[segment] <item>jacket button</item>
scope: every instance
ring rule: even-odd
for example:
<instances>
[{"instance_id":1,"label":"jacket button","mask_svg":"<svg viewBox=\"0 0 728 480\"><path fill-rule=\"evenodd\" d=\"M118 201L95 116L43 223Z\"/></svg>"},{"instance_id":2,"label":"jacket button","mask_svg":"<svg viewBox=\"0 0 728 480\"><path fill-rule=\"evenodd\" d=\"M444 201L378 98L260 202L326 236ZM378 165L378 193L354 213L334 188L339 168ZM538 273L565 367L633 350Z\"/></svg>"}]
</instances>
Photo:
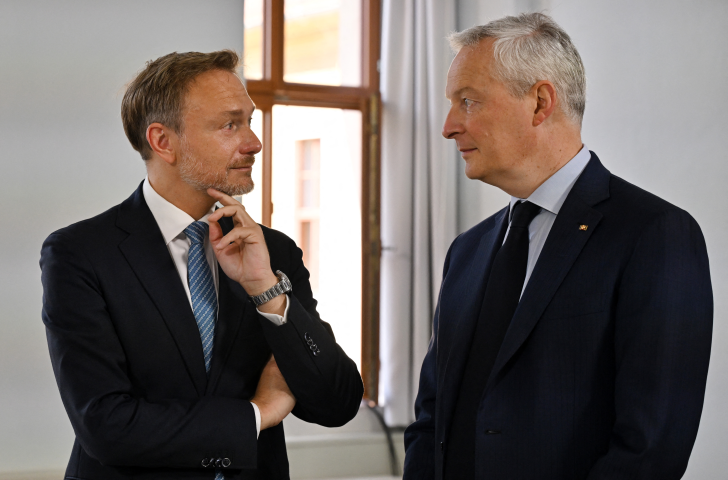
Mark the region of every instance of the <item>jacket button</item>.
<instances>
[{"instance_id":1,"label":"jacket button","mask_svg":"<svg viewBox=\"0 0 728 480\"><path fill-rule=\"evenodd\" d=\"M210 463L212 459L204 458L203 458L201 463L202 467L206 468L210 466Z\"/></svg>"},{"instance_id":2,"label":"jacket button","mask_svg":"<svg viewBox=\"0 0 728 480\"><path fill-rule=\"evenodd\" d=\"M441 451L444 451L444 442L440 442L440 445Z\"/></svg>"},{"instance_id":3,"label":"jacket button","mask_svg":"<svg viewBox=\"0 0 728 480\"><path fill-rule=\"evenodd\" d=\"M486 432L485 433L490 435L497 434L501 434L501 431L493 430L486 430Z\"/></svg>"},{"instance_id":4,"label":"jacket button","mask_svg":"<svg viewBox=\"0 0 728 480\"><path fill-rule=\"evenodd\" d=\"M231 460L228 458L223 458L222 461L222 467L224 468L228 468L231 464Z\"/></svg>"},{"instance_id":5,"label":"jacket button","mask_svg":"<svg viewBox=\"0 0 728 480\"><path fill-rule=\"evenodd\" d=\"M309 332L305 332L304 335L304 339L307 341L312 340L309 334L307 333Z\"/></svg>"}]
</instances>

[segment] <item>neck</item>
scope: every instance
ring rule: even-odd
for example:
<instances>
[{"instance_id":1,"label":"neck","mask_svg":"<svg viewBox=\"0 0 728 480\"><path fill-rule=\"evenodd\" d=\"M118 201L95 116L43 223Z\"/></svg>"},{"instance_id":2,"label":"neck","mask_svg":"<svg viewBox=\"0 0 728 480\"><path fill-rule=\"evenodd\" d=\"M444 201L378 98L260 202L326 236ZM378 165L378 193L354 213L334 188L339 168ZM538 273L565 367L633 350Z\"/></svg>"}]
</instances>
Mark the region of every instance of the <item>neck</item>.
<instances>
[{"instance_id":1,"label":"neck","mask_svg":"<svg viewBox=\"0 0 728 480\"><path fill-rule=\"evenodd\" d=\"M204 191L197 190L181 179L171 167L165 163L161 165L153 159L147 162L147 170L149 182L156 192L166 200L195 219L198 220L208 213L216 201Z\"/></svg>"},{"instance_id":2,"label":"neck","mask_svg":"<svg viewBox=\"0 0 728 480\"><path fill-rule=\"evenodd\" d=\"M542 139L537 143L538 147L524 157L523 161L519 162L519 167L510 172L507 178L503 178L501 184L497 186L510 195L519 198L528 198L535 190L572 159L576 156L583 146L579 131L566 137L562 137L557 141L553 141L548 138Z\"/></svg>"}]
</instances>

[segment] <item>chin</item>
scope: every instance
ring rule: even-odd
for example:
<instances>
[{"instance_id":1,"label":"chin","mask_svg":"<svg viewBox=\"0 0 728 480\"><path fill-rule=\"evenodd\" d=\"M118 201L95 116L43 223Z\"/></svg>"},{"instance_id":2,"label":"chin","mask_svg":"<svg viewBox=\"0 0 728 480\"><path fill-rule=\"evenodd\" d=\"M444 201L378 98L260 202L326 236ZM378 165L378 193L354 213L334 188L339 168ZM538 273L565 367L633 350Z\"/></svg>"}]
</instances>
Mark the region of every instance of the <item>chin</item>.
<instances>
[{"instance_id":1,"label":"chin","mask_svg":"<svg viewBox=\"0 0 728 480\"><path fill-rule=\"evenodd\" d=\"M478 171L478 169L474 168L474 166L468 163L466 163L465 170L465 174L469 179L474 180L481 180L484 176L483 172L482 171Z\"/></svg>"},{"instance_id":2,"label":"chin","mask_svg":"<svg viewBox=\"0 0 728 480\"><path fill-rule=\"evenodd\" d=\"M250 181L240 184L229 184L221 185L218 187L212 187L230 196L236 196L245 195L251 192L254 188L254 184L252 180L248 180Z\"/></svg>"},{"instance_id":3,"label":"chin","mask_svg":"<svg viewBox=\"0 0 728 480\"><path fill-rule=\"evenodd\" d=\"M476 175L466 168L465 173L465 174L467 178L472 180L476 180L480 179L480 176Z\"/></svg>"}]
</instances>

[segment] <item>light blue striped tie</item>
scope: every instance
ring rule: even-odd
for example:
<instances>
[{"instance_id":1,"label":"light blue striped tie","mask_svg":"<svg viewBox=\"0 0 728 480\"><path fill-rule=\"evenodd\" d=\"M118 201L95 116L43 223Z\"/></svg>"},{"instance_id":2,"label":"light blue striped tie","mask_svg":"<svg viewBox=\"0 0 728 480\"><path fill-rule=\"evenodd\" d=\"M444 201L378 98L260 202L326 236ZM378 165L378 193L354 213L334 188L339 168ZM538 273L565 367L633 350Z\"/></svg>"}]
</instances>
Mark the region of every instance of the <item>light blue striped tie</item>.
<instances>
[{"instance_id":1,"label":"light blue striped tie","mask_svg":"<svg viewBox=\"0 0 728 480\"><path fill-rule=\"evenodd\" d=\"M204 240L207 235L209 227L205 222L197 221L189 225L184 231L191 243L188 256L188 280L193 310L201 337L206 371L209 375L213 350L213 345L216 315L217 311L217 301L213 277L204 250Z\"/></svg>"},{"instance_id":2,"label":"light blue striped tie","mask_svg":"<svg viewBox=\"0 0 728 480\"><path fill-rule=\"evenodd\" d=\"M204 241L208 233L209 226L206 222L196 221L189 225L184 231L191 243L188 256L188 280L193 310L199 330L201 338L206 371L209 375L211 364L217 308L217 300L213 277L204 250ZM215 480L224 480L224 476L220 470L216 469Z\"/></svg>"}]
</instances>

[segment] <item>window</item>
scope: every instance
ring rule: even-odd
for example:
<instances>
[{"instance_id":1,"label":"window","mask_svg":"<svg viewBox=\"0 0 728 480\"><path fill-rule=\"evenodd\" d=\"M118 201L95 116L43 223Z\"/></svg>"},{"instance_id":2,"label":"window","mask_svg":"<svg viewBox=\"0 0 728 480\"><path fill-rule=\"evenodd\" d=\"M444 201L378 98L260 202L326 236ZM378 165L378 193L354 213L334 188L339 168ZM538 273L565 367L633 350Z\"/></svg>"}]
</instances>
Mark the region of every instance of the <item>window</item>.
<instances>
[{"instance_id":1,"label":"window","mask_svg":"<svg viewBox=\"0 0 728 480\"><path fill-rule=\"evenodd\" d=\"M365 384L365 397L376 401L379 364L378 342L379 278L379 79L378 75L380 6L377 0L245 0L243 74L249 92L258 109L253 120L253 129L264 144L252 176L257 189L242 198L247 210L262 223L282 231L295 240L303 252L304 263L311 274L311 284L323 319L332 324L340 346L359 364Z\"/></svg>"},{"instance_id":2,"label":"window","mask_svg":"<svg viewBox=\"0 0 728 480\"><path fill-rule=\"evenodd\" d=\"M319 251L320 187L320 139L296 140L297 191L298 203L296 211L296 222L299 228L300 248L302 249L304 262L311 274L310 281L313 291L318 295L319 277Z\"/></svg>"}]
</instances>

